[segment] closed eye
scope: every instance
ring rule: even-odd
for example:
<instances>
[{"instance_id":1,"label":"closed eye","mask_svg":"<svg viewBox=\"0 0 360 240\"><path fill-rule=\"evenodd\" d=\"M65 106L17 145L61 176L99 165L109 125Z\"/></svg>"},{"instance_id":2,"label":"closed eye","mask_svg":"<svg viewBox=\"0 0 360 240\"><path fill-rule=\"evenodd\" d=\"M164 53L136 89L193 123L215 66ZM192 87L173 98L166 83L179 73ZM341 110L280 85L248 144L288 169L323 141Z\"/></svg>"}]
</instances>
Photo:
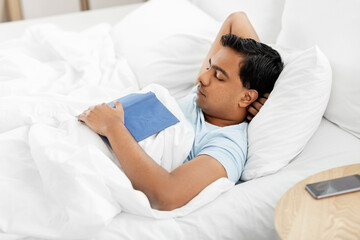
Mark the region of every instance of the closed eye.
<instances>
[{"instance_id":1,"label":"closed eye","mask_svg":"<svg viewBox=\"0 0 360 240\"><path fill-rule=\"evenodd\" d=\"M215 76L218 80L222 81L224 80L220 79L217 75L219 71L220 72L227 78L229 78L229 76L227 72L223 69L216 65L212 65L211 61L211 57L209 60L209 66L207 70L211 69L209 68L214 68L216 70L215 75Z\"/></svg>"},{"instance_id":2,"label":"closed eye","mask_svg":"<svg viewBox=\"0 0 360 240\"><path fill-rule=\"evenodd\" d=\"M218 81L225 81L219 77L218 78L218 73L219 72L215 71L214 76Z\"/></svg>"}]
</instances>

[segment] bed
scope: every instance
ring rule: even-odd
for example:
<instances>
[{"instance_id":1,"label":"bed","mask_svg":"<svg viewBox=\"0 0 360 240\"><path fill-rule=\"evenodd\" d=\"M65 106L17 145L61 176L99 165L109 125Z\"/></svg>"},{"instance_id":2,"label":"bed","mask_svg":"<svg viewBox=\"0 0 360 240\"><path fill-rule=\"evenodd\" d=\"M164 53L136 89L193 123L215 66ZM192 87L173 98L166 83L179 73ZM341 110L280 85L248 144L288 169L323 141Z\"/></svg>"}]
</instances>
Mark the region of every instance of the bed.
<instances>
[{"instance_id":1,"label":"bed","mask_svg":"<svg viewBox=\"0 0 360 240\"><path fill-rule=\"evenodd\" d=\"M129 239L278 239L274 224L274 213L277 202L286 191L296 183L313 174L339 166L360 163L360 91L359 78L360 74L355 57L360 54L359 4L356 0L341 4L342 13L338 13L339 7L336 0L299 1L295 0L224 1L193 0L151 0L143 4L135 4L112 8L25 21L0 24L0 78L1 82L0 97L1 124L0 143L1 170L0 185L0 239L92 239L96 240ZM34 189L17 183L15 175L32 182L35 175L33 165L23 163L28 160L22 156L32 153L53 154L43 147L44 153L34 147L41 148L52 141L43 129L38 145L28 143L37 136L31 127L39 123L54 126L90 105L117 98L121 95L143 89L151 83L166 87L175 99L184 96L191 88L204 58L223 20L233 11L246 11L261 40L279 50L285 62L285 69L264 107L249 125L249 148L248 159L240 182L230 188L225 181L210 188L192 203L171 213L151 212L147 215L136 209L129 212L125 206L119 212L116 204L96 205L91 214L92 201L82 209L73 211L85 214L72 223L69 216L53 213L47 217L46 212L36 212L27 201L33 200L34 191L46 191L46 187ZM348 42L341 53L335 44L345 36ZM63 142L64 151L61 156L73 149ZM46 175L48 167L39 180L55 177ZM338 36L333 36L332 26L339 30ZM8 183L18 187L9 190ZM100 156L90 150L86 154ZM104 201L94 197L93 203ZM17 164L23 168L14 168L12 164ZM122 194L134 194L125 190ZM34 166L43 166L39 161ZM52 175L56 175L57 170L53 169Z\"/></svg>"}]
</instances>

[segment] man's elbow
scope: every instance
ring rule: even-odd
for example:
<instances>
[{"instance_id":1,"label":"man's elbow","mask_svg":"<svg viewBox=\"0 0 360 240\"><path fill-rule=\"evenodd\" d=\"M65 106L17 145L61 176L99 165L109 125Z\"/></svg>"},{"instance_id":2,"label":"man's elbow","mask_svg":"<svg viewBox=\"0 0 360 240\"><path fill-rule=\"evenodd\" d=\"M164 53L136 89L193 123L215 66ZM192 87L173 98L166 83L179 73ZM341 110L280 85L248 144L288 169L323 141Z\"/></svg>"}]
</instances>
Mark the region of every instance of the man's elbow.
<instances>
[{"instance_id":1,"label":"man's elbow","mask_svg":"<svg viewBox=\"0 0 360 240\"><path fill-rule=\"evenodd\" d=\"M242 11L237 11L239 12L234 12L229 15L228 18L232 20L235 18L239 18L238 19L240 18L244 19L248 19L248 17L246 13Z\"/></svg>"},{"instance_id":2,"label":"man's elbow","mask_svg":"<svg viewBox=\"0 0 360 240\"><path fill-rule=\"evenodd\" d=\"M156 196L149 200L152 208L155 209L163 211L170 211L180 207L186 204L185 202L181 202L181 198L175 195L177 194L173 191L167 191L163 190L156 194Z\"/></svg>"}]
</instances>

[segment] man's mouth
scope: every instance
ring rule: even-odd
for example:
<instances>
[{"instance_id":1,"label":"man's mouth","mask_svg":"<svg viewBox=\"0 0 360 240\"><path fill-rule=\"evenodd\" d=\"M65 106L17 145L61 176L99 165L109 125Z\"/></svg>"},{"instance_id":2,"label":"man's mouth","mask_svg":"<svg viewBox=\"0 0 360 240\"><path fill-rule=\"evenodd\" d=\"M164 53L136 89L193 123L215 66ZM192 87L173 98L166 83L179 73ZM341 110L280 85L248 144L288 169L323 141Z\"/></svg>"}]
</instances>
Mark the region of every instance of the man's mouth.
<instances>
[{"instance_id":1,"label":"man's mouth","mask_svg":"<svg viewBox=\"0 0 360 240\"><path fill-rule=\"evenodd\" d=\"M198 86L197 90L197 94L200 95L206 96L200 89Z\"/></svg>"}]
</instances>

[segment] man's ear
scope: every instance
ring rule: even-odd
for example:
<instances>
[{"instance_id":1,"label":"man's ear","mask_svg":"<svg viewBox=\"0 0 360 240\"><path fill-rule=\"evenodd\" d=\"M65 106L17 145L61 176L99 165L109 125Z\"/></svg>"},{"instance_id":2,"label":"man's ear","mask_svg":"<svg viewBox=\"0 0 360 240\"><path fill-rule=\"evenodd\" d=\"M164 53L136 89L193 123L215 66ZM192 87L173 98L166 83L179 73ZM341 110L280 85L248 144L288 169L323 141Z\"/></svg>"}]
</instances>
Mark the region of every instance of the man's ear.
<instances>
[{"instance_id":1,"label":"man's ear","mask_svg":"<svg viewBox=\"0 0 360 240\"><path fill-rule=\"evenodd\" d=\"M258 92L256 90L252 89L247 89L242 97L239 102L239 107L245 108L247 107L255 101L258 97Z\"/></svg>"}]
</instances>

